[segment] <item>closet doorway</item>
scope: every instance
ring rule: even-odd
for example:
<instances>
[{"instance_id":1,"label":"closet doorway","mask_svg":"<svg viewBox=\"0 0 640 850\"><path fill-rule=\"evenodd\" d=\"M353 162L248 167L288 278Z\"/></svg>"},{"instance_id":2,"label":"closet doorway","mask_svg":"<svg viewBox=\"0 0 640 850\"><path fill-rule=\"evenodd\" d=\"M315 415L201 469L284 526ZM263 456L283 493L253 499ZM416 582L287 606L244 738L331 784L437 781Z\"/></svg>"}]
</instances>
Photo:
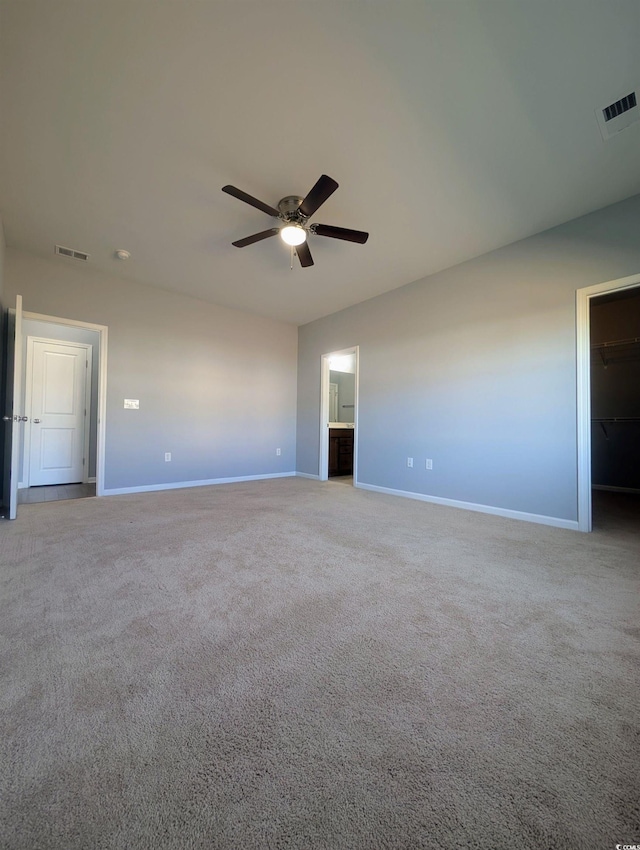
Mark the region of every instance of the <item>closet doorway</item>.
<instances>
[{"instance_id":1,"label":"closet doorway","mask_svg":"<svg viewBox=\"0 0 640 850\"><path fill-rule=\"evenodd\" d=\"M578 384L578 518L580 531L591 531L594 519L598 527L613 527L634 521L640 510L640 275L579 290L577 294Z\"/></svg>"}]
</instances>

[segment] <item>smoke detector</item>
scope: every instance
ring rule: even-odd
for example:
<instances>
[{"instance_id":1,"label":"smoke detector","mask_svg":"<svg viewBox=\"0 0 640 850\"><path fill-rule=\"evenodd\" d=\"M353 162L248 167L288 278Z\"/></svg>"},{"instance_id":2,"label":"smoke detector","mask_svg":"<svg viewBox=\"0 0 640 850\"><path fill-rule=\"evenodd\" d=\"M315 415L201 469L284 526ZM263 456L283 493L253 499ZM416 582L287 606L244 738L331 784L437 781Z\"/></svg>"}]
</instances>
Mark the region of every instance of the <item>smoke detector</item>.
<instances>
[{"instance_id":1,"label":"smoke detector","mask_svg":"<svg viewBox=\"0 0 640 850\"><path fill-rule=\"evenodd\" d=\"M115 250L115 257L122 261L125 261L129 259L131 255L129 251L123 249Z\"/></svg>"}]
</instances>

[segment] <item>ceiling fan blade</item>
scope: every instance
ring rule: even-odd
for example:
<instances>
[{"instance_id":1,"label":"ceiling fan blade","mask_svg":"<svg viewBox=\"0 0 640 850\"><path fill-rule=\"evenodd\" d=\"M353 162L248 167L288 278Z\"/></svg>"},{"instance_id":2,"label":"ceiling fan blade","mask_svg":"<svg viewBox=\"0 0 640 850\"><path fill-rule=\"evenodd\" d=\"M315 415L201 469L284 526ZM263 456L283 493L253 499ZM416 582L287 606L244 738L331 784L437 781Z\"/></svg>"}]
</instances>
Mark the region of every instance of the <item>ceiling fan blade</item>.
<instances>
[{"instance_id":1,"label":"ceiling fan blade","mask_svg":"<svg viewBox=\"0 0 640 850\"><path fill-rule=\"evenodd\" d=\"M310 250L307 242L306 241L301 244L295 247L300 263L303 268L309 267L314 265Z\"/></svg>"},{"instance_id":2,"label":"ceiling fan blade","mask_svg":"<svg viewBox=\"0 0 640 850\"><path fill-rule=\"evenodd\" d=\"M309 192L300 205L299 210L304 216L308 217L314 214L318 208L322 205L339 186L337 182L327 175L323 174Z\"/></svg>"},{"instance_id":3,"label":"ceiling fan blade","mask_svg":"<svg viewBox=\"0 0 640 850\"><path fill-rule=\"evenodd\" d=\"M272 228L233 242L232 245L241 248L247 246L275 235L279 233L279 228Z\"/></svg>"},{"instance_id":4,"label":"ceiling fan blade","mask_svg":"<svg viewBox=\"0 0 640 850\"><path fill-rule=\"evenodd\" d=\"M367 232L321 224L314 224L311 231L317 235L339 239L356 243L365 244L369 236Z\"/></svg>"},{"instance_id":5,"label":"ceiling fan blade","mask_svg":"<svg viewBox=\"0 0 640 850\"><path fill-rule=\"evenodd\" d=\"M222 191L274 217L279 217L279 211L271 206L235 187L227 184L226 186L222 187Z\"/></svg>"}]
</instances>

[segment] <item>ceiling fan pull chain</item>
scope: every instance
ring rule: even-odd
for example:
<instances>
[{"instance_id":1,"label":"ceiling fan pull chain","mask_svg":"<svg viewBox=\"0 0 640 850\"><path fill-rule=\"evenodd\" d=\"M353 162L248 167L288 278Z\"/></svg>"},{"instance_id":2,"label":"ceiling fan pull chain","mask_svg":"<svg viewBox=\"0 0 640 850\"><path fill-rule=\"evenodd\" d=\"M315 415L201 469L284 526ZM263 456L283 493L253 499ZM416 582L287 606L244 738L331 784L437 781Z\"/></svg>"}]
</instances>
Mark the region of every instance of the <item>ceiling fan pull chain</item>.
<instances>
[{"instance_id":1,"label":"ceiling fan pull chain","mask_svg":"<svg viewBox=\"0 0 640 850\"><path fill-rule=\"evenodd\" d=\"M294 247L292 244L290 247L290 266L291 270L293 270L294 252Z\"/></svg>"}]
</instances>

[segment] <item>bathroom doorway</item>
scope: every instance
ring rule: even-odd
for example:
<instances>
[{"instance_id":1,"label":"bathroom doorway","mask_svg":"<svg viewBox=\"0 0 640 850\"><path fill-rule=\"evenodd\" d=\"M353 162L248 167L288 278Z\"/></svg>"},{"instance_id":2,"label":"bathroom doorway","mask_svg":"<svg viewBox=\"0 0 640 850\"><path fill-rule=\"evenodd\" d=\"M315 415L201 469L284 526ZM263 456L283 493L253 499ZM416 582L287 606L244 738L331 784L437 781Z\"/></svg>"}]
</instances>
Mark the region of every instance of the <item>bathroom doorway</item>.
<instances>
[{"instance_id":1,"label":"bathroom doorway","mask_svg":"<svg viewBox=\"0 0 640 850\"><path fill-rule=\"evenodd\" d=\"M322 355L321 366L320 464L319 473L320 480L327 480L357 486L357 428L359 351L357 346Z\"/></svg>"}]
</instances>

